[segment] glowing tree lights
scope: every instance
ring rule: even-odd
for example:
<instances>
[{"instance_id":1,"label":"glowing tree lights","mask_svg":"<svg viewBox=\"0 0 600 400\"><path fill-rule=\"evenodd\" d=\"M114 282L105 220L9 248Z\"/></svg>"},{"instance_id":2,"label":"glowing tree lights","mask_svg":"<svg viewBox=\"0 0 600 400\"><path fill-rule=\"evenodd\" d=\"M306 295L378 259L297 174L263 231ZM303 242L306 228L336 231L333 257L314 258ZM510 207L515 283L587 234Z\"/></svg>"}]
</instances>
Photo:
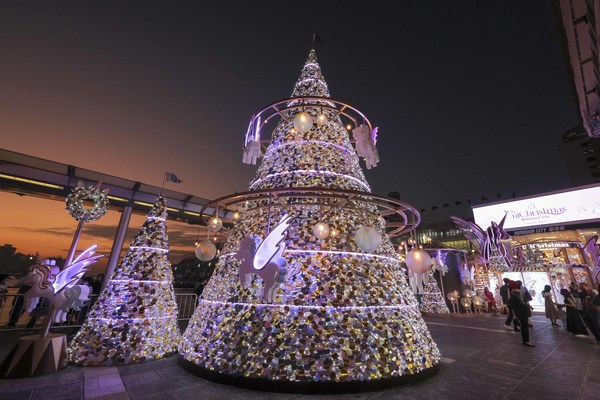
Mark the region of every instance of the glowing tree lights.
<instances>
[{"instance_id":1,"label":"glowing tree lights","mask_svg":"<svg viewBox=\"0 0 600 400\"><path fill-rule=\"evenodd\" d=\"M449 314L450 312L435 278L433 269L429 269L427 273L427 278L425 281L423 291L423 295L421 299L420 310L426 314Z\"/></svg>"},{"instance_id":2,"label":"glowing tree lights","mask_svg":"<svg viewBox=\"0 0 600 400\"><path fill-rule=\"evenodd\" d=\"M346 127L364 126L374 131L364 115L344 103L331 99L314 52L311 51L290 99L268 106L252 118L246 135L244 160L249 162L249 155L264 155L249 191L214 200L204 208L241 211L230 232L213 275L205 288L195 313L182 339L180 361L185 368L202 376L223 382L267 390L301 392L365 390L393 385L427 376L439 366L440 354L422 318L416 301L406 282L399 260L386 232L408 232L418 224L419 215L411 206L371 193ZM403 222L394 226L379 218L387 212L398 214ZM260 137L271 118L277 122L269 142ZM371 147L370 158L375 154L374 134L365 139ZM370 229L366 238L358 233L364 226Z\"/></svg>"},{"instance_id":3,"label":"glowing tree lights","mask_svg":"<svg viewBox=\"0 0 600 400\"><path fill-rule=\"evenodd\" d=\"M180 337L177 322L177 307L175 301L170 263L168 259L168 239L166 225L166 199L161 195L151 210L146 221L131 244L121 263L115 270L107 286L93 306L83 326L73 340L68 350L69 362L83 366L102 366L119 365L158 359L172 354L176 352Z\"/></svg>"}]
</instances>

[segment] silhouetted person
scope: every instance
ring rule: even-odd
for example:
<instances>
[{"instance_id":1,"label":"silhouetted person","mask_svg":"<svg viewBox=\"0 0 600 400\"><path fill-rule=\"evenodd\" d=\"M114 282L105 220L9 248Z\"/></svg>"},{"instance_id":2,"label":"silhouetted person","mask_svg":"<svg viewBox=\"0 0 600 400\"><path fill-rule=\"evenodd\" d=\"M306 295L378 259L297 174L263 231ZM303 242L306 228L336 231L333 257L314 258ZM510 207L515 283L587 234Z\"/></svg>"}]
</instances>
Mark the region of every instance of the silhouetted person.
<instances>
[{"instance_id":1,"label":"silhouetted person","mask_svg":"<svg viewBox=\"0 0 600 400\"><path fill-rule=\"evenodd\" d=\"M511 321L514 327L514 331L519 331L518 324L519 326L519 322L512 310L510 302L511 294L510 284L512 281L507 278L503 278L504 284L500 289L500 294L502 298L503 304L507 307L508 315L504 325L506 329L511 329Z\"/></svg>"},{"instance_id":2,"label":"silhouetted person","mask_svg":"<svg viewBox=\"0 0 600 400\"><path fill-rule=\"evenodd\" d=\"M520 294L520 289L515 282L511 282L510 285L511 292L510 303L512 310L520 323L520 330L522 341L522 345L530 347L536 347L530 342L529 333L529 327L528 320L530 313L530 309L529 305L525 303Z\"/></svg>"},{"instance_id":3,"label":"silhouetted person","mask_svg":"<svg viewBox=\"0 0 600 400\"><path fill-rule=\"evenodd\" d=\"M580 289L581 291L579 295L581 299L582 307L582 318L594 336L597 342L600 342L600 328L599 313L598 307L600 307L600 300L599 296L593 294L589 287L586 283L580 283Z\"/></svg>"}]
</instances>

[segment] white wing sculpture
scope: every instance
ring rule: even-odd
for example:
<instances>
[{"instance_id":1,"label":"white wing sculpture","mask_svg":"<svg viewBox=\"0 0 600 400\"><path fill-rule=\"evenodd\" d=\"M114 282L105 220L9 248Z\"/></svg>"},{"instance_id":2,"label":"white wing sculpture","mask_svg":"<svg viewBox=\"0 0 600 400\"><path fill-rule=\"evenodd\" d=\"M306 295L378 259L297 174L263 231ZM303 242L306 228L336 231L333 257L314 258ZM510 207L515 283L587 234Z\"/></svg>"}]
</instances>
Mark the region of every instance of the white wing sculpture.
<instances>
[{"instance_id":1,"label":"white wing sculpture","mask_svg":"<svg viewBox=\"0 0 600 400\"><path fill-rule=\"evenodd\" d=\"M54 322L64 322L69 309L76 308L88 299L89 289L86 285L75 285L85 274L91 265L104 255L94 255L98 246L94 245L81 253L73 262L54 277L53 277L49 266L38 263L31 267L30 271L23 280L23 283L32 287L24 295L24 299L26 310L30 313L37 305L40 297L44 297L50 300L54 307L53 313L48 317Z\"/></svg>"},{"instance_id":2,"label":"white wing sculpture","mask_svg":"<svg viewBox=\"0 0 600 400\"><path fill-rule=\"evenodd\" d=\"M486 238L486 233L476 224L451 215L450 219L460 228L464 235L474 246L477 252L482 252L485 246Z\"/></svg>"},{"instance_id":3,"label":"white wing sculpture","mask_svg":"<svg viewBox=\"0 0 600 400\"><path fill-rule=\"evenodd\" d=\"M285 272L284 268L286 261L282 256L285 249L285 233L290 226L291 216L284 215L277 226L270 232L264 240L254 235L249 235L243 238L240 242L240 247L235 257L242 262L238 271L240 281L242 288L247 289L251 283L251 278L250 274L256 274L264 281L263 299L271 304L274 300L274 295L281 278Z\"/></svg>"},{"instance_id":4,"label":"white wing sculpture","mask_svg":"<svg viewBox=\"0 0 600 400\"><path fill-rule=\"evenodd\" d=\"M99 245L94 245L83 251L69 266L68 266L56 275L55 281L52 284L55 293L57 293L64 289L67 289L72 287L84 276L87 271L89 266L97 261L102 255L94 255L98 246Z\"/></svg>"},{"instance_id":5,"label":"white wing sculpture","mask_svg":"<svg viewBox=\"0 0 600 400\"><path fill-rule=\"evenodd\" d=\"M448 266L441 262L438 258L439 257L432 257L432 260L434 269L440 272L442 276L446 276L445 275L449 270Z\"/></svg>"},{"instance_id":6,"label":"white wing sculpture","mask_svg":"<svg viewBox=\"0 0 600 400\"><path fill-rule=\"evenodd\" d=\"M289 222L291 217L287 215L284 215L278 224L260 244L256 252L253 263L254 269L258 271L264 268L272 261L282 257L285 248L285 244L283 241L285 237L285 233L290 226Z\"/></svg>"}]
</instances>

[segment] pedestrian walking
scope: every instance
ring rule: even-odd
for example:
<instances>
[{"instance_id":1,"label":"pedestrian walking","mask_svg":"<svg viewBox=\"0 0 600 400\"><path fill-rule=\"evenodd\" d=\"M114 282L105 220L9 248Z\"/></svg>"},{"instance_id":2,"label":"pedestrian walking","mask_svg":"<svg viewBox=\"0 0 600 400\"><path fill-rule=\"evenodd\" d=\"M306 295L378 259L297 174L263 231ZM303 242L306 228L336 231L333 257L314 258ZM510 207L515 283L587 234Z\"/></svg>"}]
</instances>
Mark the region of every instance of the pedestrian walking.
<instances>
[{"instance_id":1,"label":"pedestrian walking","mask_svg":"<svg viewBox=\"0 0 600 400\"><path fill-rule=\"evenodd\" d=\"M545 285L541 295L544 299L545 309L545 314L546 318L550 319L552 326L559 326L556 321L559 319L559 314L557 310L556 305L552 297L551 290L551 285Z\"/></svg>"},{"instance_id":2,"label":"pedestrian walking","mask_svg":"<svg viewBox=\"0 0 600 400\"><path fill-rule=\"evenodd\" d=\"M515 315L520 323L520 330L522 342L523 345L529 347L535 347L535 345L530 342L529 332L529 328L528 319L530 314L530 310L529 306L523 300L520 295L520 289L515 282L511 282L510 288L511 290L510 305Z\"/></svg>"},{"instance_id":3,"label":"pedestrian walking","mask_svg":"<svg viewBox=\"0 0 600 400\"><path fill-rule=\"evenodd\" d=\"M503 279L504 284L500 290L500 296L501 294L503 304L506 306L508 315L504 325L505 329L514 329L514 331L519 331L519 323L512 310L510 303L511 291L510 286L511 280L507 278ZM511 323L513 324L514 328L511 328Z\"/></svg>"}]
</instances>

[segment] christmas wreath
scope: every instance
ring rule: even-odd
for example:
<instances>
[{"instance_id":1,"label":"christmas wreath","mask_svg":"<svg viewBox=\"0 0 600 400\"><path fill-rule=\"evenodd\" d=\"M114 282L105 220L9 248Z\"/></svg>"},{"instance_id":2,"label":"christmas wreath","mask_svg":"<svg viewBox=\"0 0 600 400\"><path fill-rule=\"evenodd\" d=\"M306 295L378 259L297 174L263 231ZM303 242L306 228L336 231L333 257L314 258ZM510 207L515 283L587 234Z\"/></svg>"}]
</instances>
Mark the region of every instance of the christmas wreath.
<instances>
[{"instance_id":1,"label":"christmas wreath","mask_svg":"<svg viewBox=\"0 0 600 400\"><path fill-rule=\"evenodd\" d=\"M106 194L107 190L102 191L98 189L100 185L86 187L79 183L78 186L74 187L66 199L66 209L73 218L79 221L92 222L102 217L108 210L108 206L109 202ZM93 202L93 207L87 210L82 203L87 200L87 201Z\"/></svg>"}]
</instances>

